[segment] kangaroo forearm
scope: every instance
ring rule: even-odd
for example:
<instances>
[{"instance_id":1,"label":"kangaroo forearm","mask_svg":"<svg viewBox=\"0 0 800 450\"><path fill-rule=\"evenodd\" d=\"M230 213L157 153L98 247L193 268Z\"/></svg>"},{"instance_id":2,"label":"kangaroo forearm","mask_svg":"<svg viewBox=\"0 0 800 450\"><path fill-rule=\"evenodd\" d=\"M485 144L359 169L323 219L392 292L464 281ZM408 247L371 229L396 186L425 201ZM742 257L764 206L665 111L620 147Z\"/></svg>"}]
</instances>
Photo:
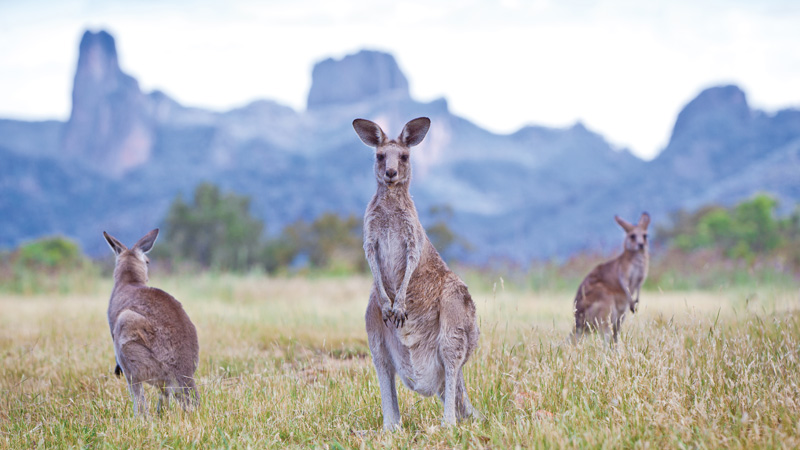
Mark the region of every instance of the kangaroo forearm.
<instances>
[{"instance_id":1,"label":"kangaroo forearm","mask_svg":"<svg viewBox=\"0 0 800 450\"><path fill-rule=\"evenodd\" d=\"M405 303L405 299L407 290L409 285L411 276L416 267L411 268L407 266L406 269L403 280L399 289L398 295L395 297L403 304Z\"/></svg>"},{"instance_id":2,"label":"kangaroo forearm","mask_svg":"<svg viewBox=\"0 0 800 450\"><path fill-rule=\"evenodd\" d=\"M379 297L379 301L382 305L388 297L383 283L383 279L379 264L378 263L377 258L373 250L371 248L366 251L367 260L378 290Z\"/></svg>"},{"instance_id":3,"label":"kangaroo forearm","mask_svg":"<svg viewBox=\"0 0 800 450\"><path fill-rule=\"evenodd\" d=\"M628 301L632 301L632 293L627 283L626 284L624 278L621 274L618 279L621 287L625 294Z\"/></svg>"},{"instance_id":4,"label":"kangaroo forearm","mask_svg":"<svg viewBox=\"0 0 800 450\"><path fill-rule=\"evenodd\" d=\"M404 276L397 297L404 303L407 290L410 283L410 280L419 263L419 253L414 245L409 245Z\"/></svg>"},{"instance_id":5,"label":"kangaroo forearm","mask_svg":"<svg viewBox=\"0 0 800 450\"><path fill-rule=\"evenodd\" d=\"M379 268L379 264L370 264L373 275L377 286L380 299L381 303L386 302L384 301L389 298L385 288L382 275Z\"/></svg>"}]
</instances>

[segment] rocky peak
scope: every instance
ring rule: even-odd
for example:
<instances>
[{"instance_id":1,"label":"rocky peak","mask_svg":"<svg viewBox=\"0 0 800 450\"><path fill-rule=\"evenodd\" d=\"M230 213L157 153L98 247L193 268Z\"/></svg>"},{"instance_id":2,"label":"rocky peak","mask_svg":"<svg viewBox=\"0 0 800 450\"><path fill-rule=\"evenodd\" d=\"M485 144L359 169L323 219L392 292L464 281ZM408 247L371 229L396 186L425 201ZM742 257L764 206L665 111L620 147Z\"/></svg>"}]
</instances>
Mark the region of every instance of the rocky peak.
<instances>
[{"instance_id":1,"label":"rocky peak","mask_svg":"<svg viewBox=\"0 0 800 450\"><path fill-rule=\"evenodd\" d=\"M730 132L730 128L739 126L750 119L752 115L745 94L738 86L731 85L708 88L701 92L697 97L687 104L679 114L673 130L672 139L679 139L685 135L691 135L699 131L706 133L713 130L721 133Z\"/></svg>"},{"instance_id":2,"label":"rocky peak","mask_svg":"<svg viewBox=\"0 0 800 450\"><path fill-rule=\"evenodd\" d=\"M147 97L142 94L137 81L123 72L119 66L114 38L105 31L96 32L86 31L81 39L79 58L74 80L72 99L72 109L62 144L63 157L82 160L86 166L94 168L112 176L116 176L147 161L150 155L154 136L151 120L147 112Z\"/></svg>"},{"instance_id":3,"label":"rocky peak","mask_svg":"<svg viewBox=\"0 0 800 450\"><path fill-rule=\"evenodd\" d=\"M733 176L796 137L797 128L789 112L770 117L762 111L754 110L749 106L744 92L737 86L729 85L706 89L684 107L678 116L670 141L666 149L655 161L654 167L668 171L666 177L679 180L682 187L691 186L701 189L718 179Z\"/></svg>"},{"instance_id":4,"label":"rocky peak","mask_svg":"<svg viewBox=\"0 0 800 450\"><path fill-rule=\"evenodd\" d=\"M90 31L86 31L82 37L79 49L79 55L78 68L79 74L96 82L111 81L115 80L121 71L119 67L114 39L110 34L105 31L100 31L94 34Z\"/></svg>"},{"instance_id":5,"label":"rocky peak","mask_svg":"<svg viewBox=\"0 0 800 450\"><path fill-rule=\"evenodd\" d=\"M316 64L313 69L312 76L312 85L308 95L307 108L312 109L331 105L351 103L374 98L390 96L399 99L405 100L410 98L408 81L400 69L392 55L376 51L363 50L355 54L346 56L342 60L326 59Z\"/></svg>"}]
</instances>

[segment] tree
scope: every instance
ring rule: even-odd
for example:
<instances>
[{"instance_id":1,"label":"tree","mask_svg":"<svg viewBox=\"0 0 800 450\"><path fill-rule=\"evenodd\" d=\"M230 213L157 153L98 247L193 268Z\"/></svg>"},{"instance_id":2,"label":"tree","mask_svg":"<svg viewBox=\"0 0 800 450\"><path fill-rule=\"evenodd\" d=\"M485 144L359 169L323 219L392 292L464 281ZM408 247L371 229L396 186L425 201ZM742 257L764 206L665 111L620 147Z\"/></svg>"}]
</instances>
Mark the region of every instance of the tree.
<instances>
[{"instance_id":1,"label":"tree","mask_svg":"<svg viewBox=\"0 0 800 450\"><path fill-rule=\"evenodd\" d=\"M451 205L434 205L429 208L429 215L431 218L431 224L426 227L426 232L432 244L445 260L450 260L458 246L468 251L470 245L465 239L458 235L449 227L448 223L452 220L454 213Z\"/></svg>"},{"instance_id":2,"label":"tree","mask_svg":"<svg viewBox=\"0 0 800 450\"><path fill-rule=\"evenodd\" d=\"M765 253L777 248L781 240L778 227L778 223L775 219L774 215L778 205L777 200L765 194L760 194L749 201L743 202L735 207L735 216L738 227L737 233L739 238L751 253Z\"/></svg>"},{"instance_id":3,"label":"tree","mask_svg":"<svg viewBox=\"0 0 800 450\"><path fill-rule=\"evenodd\" d=\"M347 271L365 271L367 266L363 252L362 229L362 221L352 214L344 218L333 212L326 212L319 216L310 224L301 219L286 227L280 239L286 250L296 250L293 256L306 255L310 267L328 269L339 269ZM279 251L281 247L275 246L275 252Z\"/></svg>"},{"instance_id":4,"label":"tree","mask_svg":"<svg viewBox=\"0 0 800 450\"><path fill-rule=\"evenodd\" d=\"M673 216L673 227L669 229L659 229L659 234L665 236L678 248L685 251L690 251L702 248L717 248L727 256L733 258L751 259L756 255L767 254L779 247L784 239L782 233L789 237L790 235L792 217L780 222L774 217L778 205L777 200L765 194L759 194L749 200L744 201L731 208L712 206L705 207L692 214L681 211Z\"/></svg>"},{"instance_id":5,"label":"tree","mask_svg":"<svg viewBox=\"0 0 800 450\"><path fill-rule=\"evenodd\" d=\"M218 187L209 183L202 183L196 187L192 203L185 203L180 194L170 207L165 223L165 243L162 247L170 256L179 260L191 261L205 267L232 270L244 270L250 268L260 255L261 238L264 227L263 222L250 215L250 198L232 193L221 193Z\"/></svg>"}]
</instances>

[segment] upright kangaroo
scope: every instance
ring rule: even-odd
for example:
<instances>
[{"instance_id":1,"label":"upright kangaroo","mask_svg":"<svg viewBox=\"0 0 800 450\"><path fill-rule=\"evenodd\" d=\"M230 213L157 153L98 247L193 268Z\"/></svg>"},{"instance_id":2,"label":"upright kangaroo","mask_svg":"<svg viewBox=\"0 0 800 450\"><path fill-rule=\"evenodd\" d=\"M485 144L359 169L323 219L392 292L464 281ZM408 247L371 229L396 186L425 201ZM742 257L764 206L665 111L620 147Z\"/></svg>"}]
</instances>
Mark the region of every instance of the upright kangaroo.
<instances>
[{"instance_id":1,"label":"upright kangaroo","mask_svg":"<svg viewBox=\"0 0 800 450\"><path fill-rule=\"evenodd\" d=\"M142 383L146 382L160 389L158 407L160 411L163 402L169 402L170 395L176 396L185 410L197 403L199 398L194 379L199 357L199 346L195 327L182 307L181 303L164 291L147 286L149 260L146 255L151 249L158 235L158 229L154 229L143 237L130 249L105 232L104 237L115 254L114 284L108 308L108 319L113 341L117 365L115 372L119 375L120 368L126 379L134 402L134 415L147 415L147 406Z\"/></svg>"},{"instance_id":2,"label":"upright kangaroo","mask_svg":"<svg viewBox=\"0 0 800 450\"><path fill-rule=\"evenodd\" d=\"M364 251L374 279L365 317L369 344L380 385L384 430L396 430L401 424L395 382L396 373L408 388L426 396L437 394L444 403L443 425L455 425L455 420L477 415L469 400L462 373L463 366L477 345L479 336L475 306L466 286L447 266L431 243L419 221L416 209L409 193L411 166L409 162L409 148L420 143L429 129L430 119L422 117L408 122L397 139L391 141L377 124L363 119L354 119L353 126L360 139L367 145L376 148L374 171L377 182L377 190L366 210L364 221Z\"/></svg>"},{"instance_id":3,"label":"upright kangaroo","mask_svg":"<svg viewBox=\"0 0 800 450\"><path fill-rule=\"evenodd\" d=\"M617 341L622 321L628 309L634 314L637 310L641 287L647 274L649 261L647 230L650 220L649 213L643 212L636 227L615 215L615 220L626 232L623 253L616 258L597 266L588 274L579 287L574 301L575 321L575 338L592 329L596 329L602 332L605 338L613 337L613 342Z\"/></svg>"}]
</instances>

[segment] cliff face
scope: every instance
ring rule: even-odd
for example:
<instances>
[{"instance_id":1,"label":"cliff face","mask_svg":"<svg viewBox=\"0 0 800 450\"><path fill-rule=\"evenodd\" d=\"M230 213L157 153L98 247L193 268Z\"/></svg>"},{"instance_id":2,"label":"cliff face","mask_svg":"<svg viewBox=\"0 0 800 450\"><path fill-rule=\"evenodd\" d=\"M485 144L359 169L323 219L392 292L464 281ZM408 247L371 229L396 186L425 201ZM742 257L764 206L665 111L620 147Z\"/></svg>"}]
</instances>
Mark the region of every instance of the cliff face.
<instances>
[{"instance_id":1,"label":"cliff face","mask_svg":"<svg viewBox=\"0 0 800 450\"><path fill-rule=\"evenodd\" d=\"M309 109L315 109L327 106L374 100L380 97L389 97L395 100L410 100L408 81L391 55L380 52L363 50L356 54L349 55L338 61L331 59L327 59L315 65L312 72L312 84L308 97L307 105Z\"/></svg>"},{"instance_id":2,"label":"cliff face","mask_svg":"<svg viewBox=\"0 0 800 450\"><path fill-rule=\"evenodd\" d=\"M395 137L409 119L428 115L433 122L426 140L411 151L415 178L410 187L424 226L432 206L453 207L452 229L468 241L473 251L459 256L480 264L495 258L523 263L533 258L563 257L579 250L619 248L620 232L613 220L615 213L634 221L644 209L650 212L655 223L665 222L669 212L713 202L731 203L766 189L791 206L800 198L800 111L789 109L771 115L751 108L744 93L736 86L713 87L702 92L678 115L670 143L660 156L648 163L623 150L613 149L603 137L580 124L560 129L530 126L508 135L495 135L451 113L444 99L422 104L409 97L408 82L391 55L368 51L316 64L306 111L298 111L265 99L224 114L184 107L160 92L142 94L135 80L120 70L113 38L105 32L87 33L83 37L73 93L73 111L68 123L0 120L0 217L0 247L14 246L25 240L56 232L77 238L88 252L101 255L108 250L100 235L104 228L124 240L132 241L161 223L175 195L189 196L198 182L209 181L252 198L252 212L265 221L270 234L301 218L309 220L325 212L361 215L375 189L372 167L373 152L356 137L351 125L356 116L374 120Z\"/></svg>"},{"instance_id":3,"label":"cliff face","mask_svg":"<svg viewBox=\"0 0 800 450\"><path fill-rule=\"evenodd\" d=\"M71 115L67 124L62 144L62 155L66 158L80 161L88 167L112 177L117 177L149 160L154 138L153 122L147 111L147 97L142 94L136 80L120 70L114 38L104 31L94 33L87 31L81 39L79 58L73 86Z\"/></svg>"}]
</instances>

